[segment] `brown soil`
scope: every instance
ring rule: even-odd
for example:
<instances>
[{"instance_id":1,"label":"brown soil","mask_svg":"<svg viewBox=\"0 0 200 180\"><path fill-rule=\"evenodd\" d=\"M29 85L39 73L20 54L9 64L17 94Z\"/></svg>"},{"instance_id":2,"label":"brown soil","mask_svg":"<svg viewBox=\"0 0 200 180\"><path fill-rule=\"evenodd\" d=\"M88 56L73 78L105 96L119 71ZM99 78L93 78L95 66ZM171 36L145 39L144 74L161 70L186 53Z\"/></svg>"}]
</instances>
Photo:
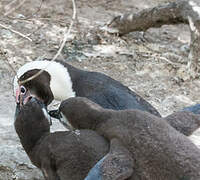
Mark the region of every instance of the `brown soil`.
<instances>
[{"instance_id":1,"label":"brown soil","mask_svg":"<svg viewBox=\"0 0 200 180\"><path fill-rule=\"evenodd\" d=\"M171 2L168 0L129 0L125 1L121 0L80 0L76 2L78 19L72 30L71 35L64 48L62 54L59 58L79 68L102 72L110 76L128 86L156 107L163 116L167 115L182 108L199 102L200 79L184 81L183 72L183 67L187 64L187 60L190 37L190 33L187 25L167 26L157 29L150 29L143 34L142 32L134 32L122 37L107 34L99 28L114 16L126 12L136 12L144 8L155 6L161 3ZM39 58L52 58L58 50L61 41L63 37L63 31L65 26L69 26L72 13L72 4L70 0L52 0L44 1L39 11L41 0L26 0L24 4L18 9L7 16L3 16L11 7L15 7L20 1L16 0L14 4L8 5L12 0L4 0L0 2L0 23L5 25L26 35L33 40L32 42L10 31L0 27L0 96L1 100L0 111L0 115L2 119L7 112L10 118L14 111L14 100L12 96L12 79L14 74L10 67L6 63L8 60L16 70L26 62ZM200 135L197 131L196 135ZM197 140L200 144L200 140Z\"/></svg>"}]
</instances>

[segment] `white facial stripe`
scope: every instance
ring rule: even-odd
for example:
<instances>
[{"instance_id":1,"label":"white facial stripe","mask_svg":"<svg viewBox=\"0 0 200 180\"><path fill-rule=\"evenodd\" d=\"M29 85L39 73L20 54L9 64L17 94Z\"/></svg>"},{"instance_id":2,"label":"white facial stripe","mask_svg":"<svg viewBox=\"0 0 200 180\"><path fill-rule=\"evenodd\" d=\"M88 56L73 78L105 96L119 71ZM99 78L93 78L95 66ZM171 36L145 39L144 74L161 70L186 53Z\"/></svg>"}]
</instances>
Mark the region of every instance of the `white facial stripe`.
<instances>
[{"instance_id":1,"label":"white facial stripe","mask_svg":"<svg viewBox=\"0 0 200 180\"><path fill-rule=\"evenodd\" d=\"M51 118L46 109L44 108L42 108L43 113L46 118L46 120L47 118L50 125L51 123Z\"/></svg>"},{"instance_id":2,"label":"white facial stripe","mask_svg":"<svg viewBox=\"0 0 200 180\"><path fill-rule=\"evenodd\" d=\"M61 119L60 119L64 126L68 125L66 126L70 128L68 129L73 131L75 129L73 127L64 114L61 112Z\"/></svg>"},{"instance_id":3,"label":"white facial stripe","mask_svg":"<svg viewBox=\"0 0 200 180\"><path fill-rule=\"evenodd\" d=\"M22 75L28 71L35 69L43 69L49 73L51 77L50 86L52 92L54 96L54 99L59 100L64 100L70 97L75 97L75 93L72 88L72 82L69 74L67 68L65 68L62 64L52 61L54 62L46 61L34 61L27 63L20 68L19 69L17 73L17 76L15 76L14 81L14 95L18 87L17 78L20 78Z\"/></svg>"},{"instance_id":4,"label":"white facial stripe","mask_svg":"<svg viewBox=\"0 0 200 180\"><path fill-rule=\"evenodd\" d=\"M13 85L14 87L13 88L14 92L13 93L15 97L16 95L16 93L19 88L19 86L17 82L17 76L14 77Z\"/></svg>"},{"instance_id":5,"label":"white facial stripe","mask_svg":"<svg viewBox=\"0 0 200 180\"><path fill-rule=\"evenodd\" d=\"M200 34L198 30L194 24L194 22L193 22L191 17L189 15L188 18L189 24L191 31L192 31L199 36L199 34Z\"/></svg>"}]
</instances>

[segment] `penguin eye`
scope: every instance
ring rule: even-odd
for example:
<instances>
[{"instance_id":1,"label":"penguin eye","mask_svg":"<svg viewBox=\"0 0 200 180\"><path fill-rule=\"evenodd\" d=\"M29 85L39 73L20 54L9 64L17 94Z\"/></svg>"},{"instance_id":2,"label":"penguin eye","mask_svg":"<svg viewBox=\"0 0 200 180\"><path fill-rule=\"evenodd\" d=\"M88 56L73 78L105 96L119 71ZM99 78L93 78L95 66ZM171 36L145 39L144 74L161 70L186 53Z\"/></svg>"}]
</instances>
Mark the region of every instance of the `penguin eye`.
<instances>
[{"instance_id":1,"label":"penguin eye","mask_svg":"<svg viewBox=\"0 0 200 180\"><path fill-rule=\"evenodd\" d=\"M26 92L26 88L23 86L21 86L20 89L21 94L25 94Z\"/></svg>"}]
</instances>

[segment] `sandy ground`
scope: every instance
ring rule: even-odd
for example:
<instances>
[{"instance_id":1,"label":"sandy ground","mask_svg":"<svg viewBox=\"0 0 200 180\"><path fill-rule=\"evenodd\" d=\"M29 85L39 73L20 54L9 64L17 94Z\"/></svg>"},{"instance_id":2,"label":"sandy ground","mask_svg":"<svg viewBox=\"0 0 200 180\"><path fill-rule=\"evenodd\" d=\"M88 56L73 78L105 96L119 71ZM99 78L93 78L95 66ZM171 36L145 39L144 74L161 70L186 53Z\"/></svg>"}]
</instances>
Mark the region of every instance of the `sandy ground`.
<instances>
[{"instance_id":1,"label":"sandy ground","mask_svg":"<svg viewBox=\"0 0 200 180\"><path fill-rule=\"evenodd\" d=\"M164 116L188 106L199 102L200 80L184 81L181 70L187 63L187 58L190 39L190 33L187 25L167 26L157 29L152 28L145 32L144 37L142 32L134 32L122 37L107 34L98 29L114 16L126 12L136 12L142 9L170 1L164 0L104 0L100 1L96 0L79 0L77 3L77 9L78 19L64 48L60 58L77 67L84 69L102 72L110 76L128 86L157 108L160 113ZM39 11L41 0L28 0L18 9L7 16L3 16L10 9L20 2L16 0L12 5L10 0L2 0L0 3L0 23L29 36L32 42L10 31L0 27L0 130L0 137L1 141L0 156L2 153L1 148L5 149L14 146L21 148L13 127L13 119L15 108L12 87L12 81L14 73L7 63L8 60L16 70L26 62L39 58L52 58L57 51L63 36L64 27L69 26L72 12L72 5L70 0L52 0L44 1ZM200 146L200 131L196 131L191 138ZM64 128L55 122L53 130L62 129ZM17 175L13 173L13 177L8 179L16 179Z\"/></svg>"}]
</instances>

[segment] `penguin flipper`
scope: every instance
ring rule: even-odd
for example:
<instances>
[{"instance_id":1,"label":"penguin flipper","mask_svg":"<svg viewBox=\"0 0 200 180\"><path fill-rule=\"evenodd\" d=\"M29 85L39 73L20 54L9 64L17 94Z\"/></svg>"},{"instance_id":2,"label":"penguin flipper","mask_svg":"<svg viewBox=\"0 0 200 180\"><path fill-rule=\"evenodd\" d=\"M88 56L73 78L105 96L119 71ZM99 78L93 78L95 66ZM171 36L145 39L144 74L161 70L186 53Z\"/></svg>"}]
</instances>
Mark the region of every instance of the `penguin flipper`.
<instances>
[{"instance_id":1,"label":"penguin flipper","mask_svg":"<svg viewBox=\"0 0 200 180\"><path fill-rule=\"evenodd\" d=\"M132 175L133 171L133 161L127 149L116 139L112 139L110 145L110 149L109 153L105 156L99 161L97 163L90 171L87 176L84 180L116 180L121 179L119 180L124 180L128 178Z\"/></svg>"}]
</instances>

